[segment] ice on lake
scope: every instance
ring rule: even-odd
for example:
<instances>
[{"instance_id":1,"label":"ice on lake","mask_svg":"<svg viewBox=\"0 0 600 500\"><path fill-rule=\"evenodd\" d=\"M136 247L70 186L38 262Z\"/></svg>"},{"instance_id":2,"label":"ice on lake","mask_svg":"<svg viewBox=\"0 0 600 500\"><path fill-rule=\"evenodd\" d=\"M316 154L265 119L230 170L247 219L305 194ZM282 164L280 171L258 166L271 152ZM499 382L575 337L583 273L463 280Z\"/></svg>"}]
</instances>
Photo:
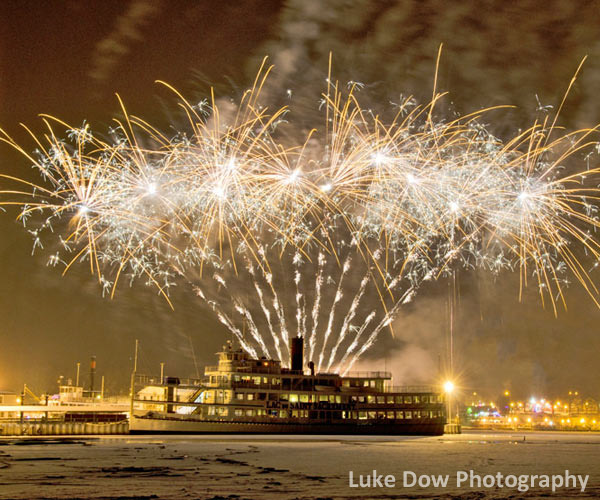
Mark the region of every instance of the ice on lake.
<instances>
[{"instance_id":1,"label":"ice on lake","mask_svg":"<svg viewBox=\"0 0 600 500\"><path fill-rule=\"evenodd\" d=\"M0 438L0 499L79 498L83 499L146 498L256 499L429 498L600 498L600 433L470 432L464 434L434 437L229 435L225 436L116 436L31 439ZM522 493L515 488L455 487L457 470L473 471L479 475L563 474L566 469L572 474L590 476L584 493L578 488L560 488L554 494L548 489L534 488ZM374 469L379 474L396 476L394 488L349 488L349 471L355 476L372 474ZM451 475L447 488L403 487L403 471L412 471L418 475Z\"/></svg>"}]
</instances>

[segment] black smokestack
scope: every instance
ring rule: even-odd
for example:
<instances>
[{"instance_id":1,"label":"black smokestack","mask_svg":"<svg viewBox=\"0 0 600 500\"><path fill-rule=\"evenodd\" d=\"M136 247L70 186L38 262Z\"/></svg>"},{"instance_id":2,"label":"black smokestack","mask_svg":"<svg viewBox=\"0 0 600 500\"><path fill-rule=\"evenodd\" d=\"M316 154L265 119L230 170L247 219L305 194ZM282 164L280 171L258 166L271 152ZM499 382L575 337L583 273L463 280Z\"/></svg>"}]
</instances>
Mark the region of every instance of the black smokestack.
<instances>
[{"instance_id":1,"label":"black smokestack","mask_svg":"<svg viewBox=\"0 0 600 500\"><path fill-rule=\"evenodd\" d=\"M90 392L92 397L93 397L94 387L94 382L96 370L96 356L92 356L91 358L90 367Z\"/></svg>"},{"instance_id":2,"label":"black smokestack","mask_svg":"<svg viewBox=\"0 0 600 500\"><path fill-rule=\"evenodd\" d=\"M290 338L291 354L291 370L296 371L303 371L303 337L301 336Z\"/></svg>"}]
</instances>

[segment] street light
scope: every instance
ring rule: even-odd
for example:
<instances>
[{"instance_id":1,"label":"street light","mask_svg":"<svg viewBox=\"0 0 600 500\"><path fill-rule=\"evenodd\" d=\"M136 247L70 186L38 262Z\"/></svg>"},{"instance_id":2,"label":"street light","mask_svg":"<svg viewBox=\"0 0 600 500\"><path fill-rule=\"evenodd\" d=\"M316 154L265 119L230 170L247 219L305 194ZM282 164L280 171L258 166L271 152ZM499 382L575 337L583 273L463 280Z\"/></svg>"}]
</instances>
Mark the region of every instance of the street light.
<instances>
[{"instance_id":1,"label":"street light","mask_svg":"<svg viewBox=\"0 0 600 500\"><path fill-rule=\"evenodd\" d=\"M455 390L455 386L453 382L449 380L447 380L443 385L444 391L445 391L447 395L448 405L448 423L452 423L451 412L451 393Z\"/></svg>"}]
</instances>

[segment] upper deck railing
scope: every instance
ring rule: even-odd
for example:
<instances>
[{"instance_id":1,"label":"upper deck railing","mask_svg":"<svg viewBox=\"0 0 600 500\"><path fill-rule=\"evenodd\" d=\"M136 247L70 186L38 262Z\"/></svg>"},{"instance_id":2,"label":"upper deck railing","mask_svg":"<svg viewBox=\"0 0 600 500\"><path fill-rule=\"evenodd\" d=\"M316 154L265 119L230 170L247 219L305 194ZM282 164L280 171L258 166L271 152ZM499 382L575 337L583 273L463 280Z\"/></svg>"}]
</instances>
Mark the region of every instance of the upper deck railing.
<instances>
[{"instance_id":1,"label":"upper deck railing","mask_svg":"<svg viewBox=\"0 0 600 500\"><path fill-rule=\"evenodd\" d=\"M343 378L351 378L372 379L391 379L392 375L391 372L385 371L351 371L344 375Z\"/></svg>"},{"instance_id":2,"label":"upper deck railing","mask_svg":"<svg viewBox=\"0 0 600 500\"><path fill-rule=\"evenodd\" d=\"M139 374L135 374L135 381L136 385L142 384L152 386L169 385L169 384L181 386L195 386L200 387L207 384L207 380L205 379L178 377L163 377L161 381L161 376L152 376Z\"/></svg>"},{"instance_id":3,"label":"upper deck railing","mask_svg":"<svg viewBox=\"0 0 600 500\"><path fill-rule=\"evenodd\" d=\"M383 392L394 393L438 393L442 392L439 386L431 385L404 385L402 386L390 386L384 387Z\"/></svg>"},{"instance_id":4,"label":"upper deck railing","mask_svg":"<svg viewBox=\"0 0 600 500\"><path fill-rule=\"evenodd\" d=\"M343 378L377 379L391 379L392 375L391 372L385 371L350 371ZM250 372L254 373L250 370L250 366L239 366L234 368L231 372ZM337 373L318 372L314 376L321 376L336 377L341 376ZM205 373L220 371L219 370L217 365L210 365L205 367ZM256 373L261 375L266 372L258 371ZM282 375L286 374L284 371Z\"/></svg>"}]
</instances>

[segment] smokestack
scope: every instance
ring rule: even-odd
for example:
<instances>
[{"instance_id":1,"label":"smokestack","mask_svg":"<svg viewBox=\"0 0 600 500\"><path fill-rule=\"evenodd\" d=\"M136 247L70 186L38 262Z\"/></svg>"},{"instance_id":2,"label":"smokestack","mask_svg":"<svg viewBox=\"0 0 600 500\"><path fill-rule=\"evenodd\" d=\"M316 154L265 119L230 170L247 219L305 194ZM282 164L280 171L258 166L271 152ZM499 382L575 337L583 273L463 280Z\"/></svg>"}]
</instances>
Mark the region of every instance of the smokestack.
<instances>
[{"instance_id":1,"label":"smokestack","mask_svg":"<svg viewBox=\"0 0 600 500\"><path fill-rule=\"evenodd\" d=\"M93 397L94 387L94 381L96 370L96 356L92 356L91 358L90 367L90 392L92 397Z\"/></svg>"},{"instance_id":2,"label":"smokestack","mask_svg":"<svg viewBox=\"0 0 600 500\"><path fill-rule=\"evenodd\" d=\"M291 370L303 372L303 337L301 336L290 338L291 356Z\"/></svg>"}]
</instances>

